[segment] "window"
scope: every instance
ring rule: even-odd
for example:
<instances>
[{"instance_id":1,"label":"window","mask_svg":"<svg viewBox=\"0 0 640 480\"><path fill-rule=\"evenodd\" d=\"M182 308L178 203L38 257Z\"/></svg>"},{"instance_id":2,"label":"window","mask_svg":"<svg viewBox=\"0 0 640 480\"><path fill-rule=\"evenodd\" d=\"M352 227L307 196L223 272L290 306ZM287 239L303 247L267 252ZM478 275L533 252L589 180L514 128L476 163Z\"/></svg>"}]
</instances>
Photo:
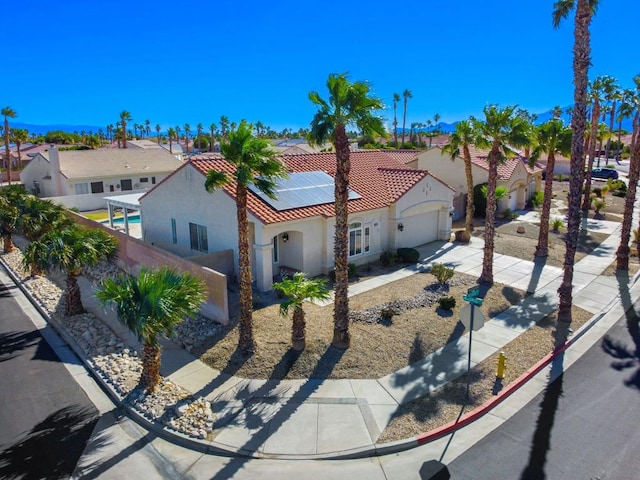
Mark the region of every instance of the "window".
<instances>
[{"instance_id":1,"label":"window","mask_svg":"<svg viewBox=\"0 0 640 480\"><path fill-rule=\"evenodd\" d=\"M88 194L88 184L86 183L78 183L80 184L75 184L75 194L78 195L84 194Z\"/></svg>"},{"instance_id":2,"label":"window","mask_svg":"<svg viewBox=\"0 0 640 480\"><path fill-rule=\"evenodd\" d=\"M364 253L368 253L370 250L370 227L367 226L363 228L362 222L355 222L349 225L349 257L360 255Z\"/></svg>"},{"instance_id":3,"label":"window","mask_svg":"<svg viewBox=\"0 0 640 480\"><path fill-rule=\"evenodd\" d=\"M91 193L103 193L104 191L103 182L99 181L101 182L91 182Z\"/></svg>"},{"instance_id":4,"label":"window","mask_svg":"<svg viewBox=\"0 0 640 480\"><path fill-rule=\"evenodd\" d=\"M122 191L132 190L132 180L130 179L124 179L120 181Z\"/></svg>"},{"instance_id":5,"label":"window","mask_svg":"<svg viewBox=\"0 0 640 480\"><path fill-rule=\"evenodd\" d=\"M191 249L200 251L204 252L208 252L207 229L205 226L200 225L192 223L189 223L190 237Z\"/></svg>"},{"instance_id":6,"label":"window","mask_svg":"<svg viewBox=\"0 0 640 480\"><path fill-rule=\"evenodd\" d=\"M139 182L142 183L148 183L148 177L143 177L139 179Z\"/></svg>"},{"instance_id":7,"label":"window","mask_svg":"<svg viewBox=\"0 0 640 480\"><path fill-rule=\"evenodd\" d=\"M177 233L176 220L173 218L171 218L171 224L172 236L172 240L173 244L177 244Z\"/></svg>"},{"instance_id":8,"label":"window","mask_svg":"<svg viewBox=\"0 0 640 480\"><path fill-rule=\"evenodd\" d=\"M40 182L36 181L34 181L34 186L33 193L36 195L40 195L41 191L40 186Z\"/></svg>"},{"instance_id":9,"label":"window","mask_svg":"<svg viewBox=\"0 0 640 480\"><path fill-rule=\"evenodd\" d=\"M151 177L151 182L152 184L156 184L156 177L154 176Z\"/></svg>"},{"instance_id":10,"label":"window","mask_svg":"<svg viewBox=\"0 0 640 480\"><path fill-rule=\"evenodd\" d=\"M278 237L277 235L273 237L273 253L272 258L273 256L273 263L276 264L279 262L279 246Z\"/></svg>"}]
</instances>

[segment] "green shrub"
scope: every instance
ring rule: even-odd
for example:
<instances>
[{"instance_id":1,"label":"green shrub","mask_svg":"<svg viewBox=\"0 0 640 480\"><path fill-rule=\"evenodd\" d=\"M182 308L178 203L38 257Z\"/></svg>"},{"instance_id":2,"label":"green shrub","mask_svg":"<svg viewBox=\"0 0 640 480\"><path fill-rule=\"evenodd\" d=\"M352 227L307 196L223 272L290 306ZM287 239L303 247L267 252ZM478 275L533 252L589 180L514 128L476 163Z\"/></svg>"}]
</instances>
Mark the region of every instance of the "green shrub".
<instances>
[{"instance_id":1,"label":"green shrub","mask_svg":"<svg viewBox=\"0 0 640 480\"><path fill-rule=\"evenodd\" d=\"M555 218L554 218L550 221L551 229L556 232L558 231L565 226L564 222L562 218L557 217Z\"/></svg>"},{"instance_id":2,"label":"green shrub","mask_svg":"<svg viewBox=\"0 0 640 480\"><path fill-rule=\"evenodd\" d=\"M506 209L501 212L500 211L500 216L505 219L510 219L513 213L510 208L506 208Z\"/></svg>"},{"instance_id":3,"label":"green shrub","mask_svg":"<svg viewBox=\"0 0 640 480\"><path fill-rule=\"evenodd\" d=\"M541 206L542 206L544 199L544 192L540 191L536 191L531 199L531 202L533 206L537 208Z\"/></svg>"},{"instance_id":4,"label":"green shrub","mask_svg":"<svg viewBox=\"0 0 640 480\"><path fill-rule=\"evenodd\" d=\"M606 205L605 201L600 199L596 199L593 204L594 208L594 212L597 216L600 212L600 211L606 207Z\"/></svg>"},{"instance_id":5,"label":"green shrub","mask_svg":"<svg viewBox=\"0 0 640 480\"><path fill-rule=\"evenodd\" d=\"M593 189L593 193L599 198L603 197L602 196L602 191L601 187L596 187Z\"/></svg>"},{"instance_id":6,"label":"green shrub","mask_svg":"<svg viewBox=\"0 0 640 480\"><path fill-rule=\"evenodd\" d=\"M405 263L417 263L420 258L420 254L416 249L410 248L399 248L397 251L397 256L399 260Z\"/></svg>"},{"instance_id":7,"label":"green shrub","mask_svg":"<svg viewBox=\"0 0 640 480\"><path fill-rule=\"evenodd\" d=\"M448 282L452 278L455 273L454 268L445 266L444 264L434 263L431 268L430 273L435 276L438 282L443 284Z\"/></svg>"},{"instance_id":8,"label":"green shrub","mask_svg":"<svg viewBox=\"0 0 640 480\"><path fill-rule=\"evenodd\" d=\"M387 251L385 251L381 254L380 259L381 264L385 267L390 267L396 264L398 260L397 255L388 249Z\"/></svg>"},{"instance_id":9,"label":"green shrub","mask_svg":"<svg viewBox=\"0 0 640 480\"><path fill-rule=\"evenodd\" d=\"M351 277L356 276L357 274L357 267L356 265L352 263L348 263L348 276Z\"/></svg>"},{"instance_id":10,"label":"green shrub","mask_svg":"<svg viewBox=\"0 0 640 480\"><path fill-rule=\"evenodd\" d=\"M442 297L438 300L439 306L441 309L446 310L452 310L456 305L456 300L454 297L450 296L448 297Z\"/></svg>"}]
</instances>

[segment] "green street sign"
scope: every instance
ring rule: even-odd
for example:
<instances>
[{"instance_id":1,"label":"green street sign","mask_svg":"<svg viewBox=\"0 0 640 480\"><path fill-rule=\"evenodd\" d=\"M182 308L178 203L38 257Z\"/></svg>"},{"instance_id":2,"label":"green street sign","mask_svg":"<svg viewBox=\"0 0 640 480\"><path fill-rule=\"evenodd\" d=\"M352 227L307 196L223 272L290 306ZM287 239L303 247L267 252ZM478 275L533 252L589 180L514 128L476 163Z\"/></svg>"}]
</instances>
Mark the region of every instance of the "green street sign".
<instances>
[{"instance_id":1,"label":"green street sign","mask_svg":"<svg viewBox=\"0 0 640 480\"><path fill-rule=\"evenodd\" d=\"M469 288L467 292L467 296L472 297L477 297L480 293L480 286L476 286Z\"/></svg>"},{"instance_id":2,"label":"green street sign","mask_svg":"<svg viewBox=\"0 0 640 480\"><path fill-rule=\"evenodd\" d=\"M483 300L483 299L475 297L476 296L467 295L463 295L463 300L468 302L474 305L479 307L482 306Z\"/></svg>"}]
</instances>

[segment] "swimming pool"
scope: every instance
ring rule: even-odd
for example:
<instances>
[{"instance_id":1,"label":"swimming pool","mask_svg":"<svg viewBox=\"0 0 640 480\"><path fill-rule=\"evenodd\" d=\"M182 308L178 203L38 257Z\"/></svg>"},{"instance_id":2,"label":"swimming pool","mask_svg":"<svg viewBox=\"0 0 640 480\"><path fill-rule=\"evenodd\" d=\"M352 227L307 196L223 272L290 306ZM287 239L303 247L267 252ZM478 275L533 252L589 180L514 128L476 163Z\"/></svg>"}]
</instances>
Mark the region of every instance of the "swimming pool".
<instances>
[{"instance_id":1,"label":"swimming pool","mask_svg":"<svg viewBox=\"0 0 640 480\"><path fill-rule=\"evenodd\" d=\"M128 223L131 224L140 224L140 216L139 214L135 214L133 215L129 215L128 218ZM113 223L115 225L124 225L124 218L122 217L117 217L119 218L114 218ZM108 219L100 222L103 224L108 225L109 225L109 221Z\"/></svg>"}]
</instances>

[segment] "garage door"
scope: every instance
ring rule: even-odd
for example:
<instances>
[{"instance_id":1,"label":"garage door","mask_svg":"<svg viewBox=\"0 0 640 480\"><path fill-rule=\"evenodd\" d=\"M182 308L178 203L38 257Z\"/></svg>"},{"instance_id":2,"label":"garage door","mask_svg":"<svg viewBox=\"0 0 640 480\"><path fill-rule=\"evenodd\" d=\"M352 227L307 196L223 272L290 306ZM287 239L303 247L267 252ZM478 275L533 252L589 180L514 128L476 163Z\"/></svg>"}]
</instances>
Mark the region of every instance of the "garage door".
<instances>
[{"instance_id":1,"label":"garage door","mask_svg":"<svg viewBox=\"0 0 640 480\"><path fill-rule=\"evenodd\" d=\"M399 246L406 247L413 247L434 241L438 239L438 217L439 213L437 210L431 212L404 218L400 221L403 225L403 231L398 233Z\"/></svg>"}]
</instances>

